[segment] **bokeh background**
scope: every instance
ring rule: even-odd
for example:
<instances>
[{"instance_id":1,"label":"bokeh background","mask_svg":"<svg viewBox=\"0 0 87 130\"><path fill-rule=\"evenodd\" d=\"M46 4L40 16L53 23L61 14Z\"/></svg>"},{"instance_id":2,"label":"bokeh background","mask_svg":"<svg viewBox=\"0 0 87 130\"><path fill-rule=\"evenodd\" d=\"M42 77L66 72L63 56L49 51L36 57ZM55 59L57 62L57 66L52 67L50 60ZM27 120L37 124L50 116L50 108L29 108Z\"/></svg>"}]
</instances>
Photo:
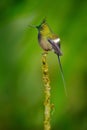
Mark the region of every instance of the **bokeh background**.
<instances>
[{"instance_id":1,"label":"bokeh background","mask_svg":"<svg viewBox=\"0 0 87 130\"><path fill-rule=\"evenodd\" d=\"M87 0L54 0L56 1L48 0L2 0L0 3L0 130L43 130L44 108L43 104L44 100L44 88L42 78L42 64L41 62L42 50L39 46L37 38L37 30L29 27L30 24L36 25L40 24L45 16L49 25L56 34L58 34L61 40L61 47L63 54L61 61L64 73L68 95L68 97L66 97L61 76L57 59L56 55L52 52L49 52L47 60L49 67L49 71L51 82L52 89L51 90L51 101L55 107L51 114L51 120L52 130L87 130L87 60Z\"/></svg>"}]
</instances>

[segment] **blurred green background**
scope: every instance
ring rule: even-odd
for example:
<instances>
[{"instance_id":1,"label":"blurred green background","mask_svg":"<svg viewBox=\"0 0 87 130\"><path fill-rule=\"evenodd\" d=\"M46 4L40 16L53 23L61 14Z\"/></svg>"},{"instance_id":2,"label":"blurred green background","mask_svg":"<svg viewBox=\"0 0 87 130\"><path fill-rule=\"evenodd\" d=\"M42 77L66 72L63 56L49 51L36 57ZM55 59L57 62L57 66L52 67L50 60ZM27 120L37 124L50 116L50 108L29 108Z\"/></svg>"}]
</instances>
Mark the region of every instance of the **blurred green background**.
<instances>
[{"instance_id":1,"label":"blurred green background","mask_svg":"<svg viewBox=\"0 0 87 130\"><path fill-rule=\"evenodd\" d=\"M57 0L53 1L49 0L2 0L0 3L0 130L43 130L43 122L44 114L43 116L44 108L43 104L44 98L44 88L42 78L42 69L41 64L42 49L39 47L37 37L37 30L28 27L29 24L39 25L44 17L47 16L47 21L49 25L56 34L58 34L61 40L61 48L63 52L63 56L61 57L61 61L63 68L68 94L68 99L66 96L64 90L63 83L59 69L57 58L53 52L49 52L47 59L49 67L49 71L51 82L52 89L51 90L51 98L52 102L55 106L55 108L52 112L51 122L52 130L87 130L87 60L86 62L87 56L87 0Z\"/></svg>"}]
</instances>

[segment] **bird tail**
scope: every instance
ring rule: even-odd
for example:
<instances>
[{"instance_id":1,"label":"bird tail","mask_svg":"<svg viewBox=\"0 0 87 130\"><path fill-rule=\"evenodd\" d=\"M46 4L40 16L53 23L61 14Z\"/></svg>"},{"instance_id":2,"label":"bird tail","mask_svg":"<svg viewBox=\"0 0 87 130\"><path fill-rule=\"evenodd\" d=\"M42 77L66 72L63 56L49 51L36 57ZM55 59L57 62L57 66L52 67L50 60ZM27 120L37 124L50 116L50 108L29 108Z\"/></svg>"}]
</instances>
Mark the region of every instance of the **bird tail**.
<instances>
[{"instance_id":1,"label":"bird tail","mask_svg":"<svg viewBox=\"0 0 87 130\"><path fill-rule=\"evenodd\" d=\"M63 71L60 59L60 57L61 56L57 55L58 57L58 59L60 70L63 82L65 93L67 97L66 83L65 82Z\"/></svg>"}]
</instances>

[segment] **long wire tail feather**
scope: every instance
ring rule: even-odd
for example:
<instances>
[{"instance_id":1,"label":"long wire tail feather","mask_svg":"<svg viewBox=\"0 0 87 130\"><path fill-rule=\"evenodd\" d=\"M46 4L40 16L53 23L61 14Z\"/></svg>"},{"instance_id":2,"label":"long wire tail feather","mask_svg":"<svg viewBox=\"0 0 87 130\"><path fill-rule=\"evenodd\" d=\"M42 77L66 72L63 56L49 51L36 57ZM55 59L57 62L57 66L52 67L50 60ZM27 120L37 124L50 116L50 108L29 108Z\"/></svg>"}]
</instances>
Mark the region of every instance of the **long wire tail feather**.
<instances>
[{"instance_id":1,"label":"long wire tail feather","mask_svg":"<svg viewBox=\"0 0 87 130\"><path fill-rule=\"evenodd\" d=\"M67 95L66 85L65 81L63 71L60 59L59 55L56 56L58 56L58 60L60 69L61 74L64 86L66 97Z\"/></svg>"}]
</instances>

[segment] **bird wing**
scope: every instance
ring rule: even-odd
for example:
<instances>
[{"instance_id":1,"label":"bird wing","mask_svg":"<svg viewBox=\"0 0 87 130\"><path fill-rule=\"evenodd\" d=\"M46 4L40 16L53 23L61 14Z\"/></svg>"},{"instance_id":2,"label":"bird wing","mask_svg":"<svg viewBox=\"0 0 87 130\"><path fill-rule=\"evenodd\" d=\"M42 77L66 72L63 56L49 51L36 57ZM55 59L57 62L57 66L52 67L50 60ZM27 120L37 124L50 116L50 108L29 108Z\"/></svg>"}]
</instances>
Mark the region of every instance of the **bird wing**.
<instances>
[{"instance_id":1,"label":"bird wing","mask_svg":"<svg viewBox=\"0 0 87 130\"><path fill-rule=\"evenodd\" d=\"M52 39L48 38L48 41L52 45L52 48L53 48L54 52L59 56L61 56L62 54L61 50L60 50L60 43L59 42L57 42L57 40L52 40ZM55 42L56 41L56 42Z\"/></svg>"},{"instance_id":2,"label":"bird wing","mask_svg":"<svg viewBox=\"0 0 87 130\"><path fill-rule=\"evenodd\" d=\"M57 54L58 58L59 65L61 74L63 81L65 92L67 97L67 93L66 86L64 76L62 66L60 61L60 57L62 54L61 50L60 49L60 42L57 41L59 40L54 39L56 40L53 40L49 38L48 37L48 42L52 45L52 49L53 48L55 53Z\"/></svg>"}]
</instances>

